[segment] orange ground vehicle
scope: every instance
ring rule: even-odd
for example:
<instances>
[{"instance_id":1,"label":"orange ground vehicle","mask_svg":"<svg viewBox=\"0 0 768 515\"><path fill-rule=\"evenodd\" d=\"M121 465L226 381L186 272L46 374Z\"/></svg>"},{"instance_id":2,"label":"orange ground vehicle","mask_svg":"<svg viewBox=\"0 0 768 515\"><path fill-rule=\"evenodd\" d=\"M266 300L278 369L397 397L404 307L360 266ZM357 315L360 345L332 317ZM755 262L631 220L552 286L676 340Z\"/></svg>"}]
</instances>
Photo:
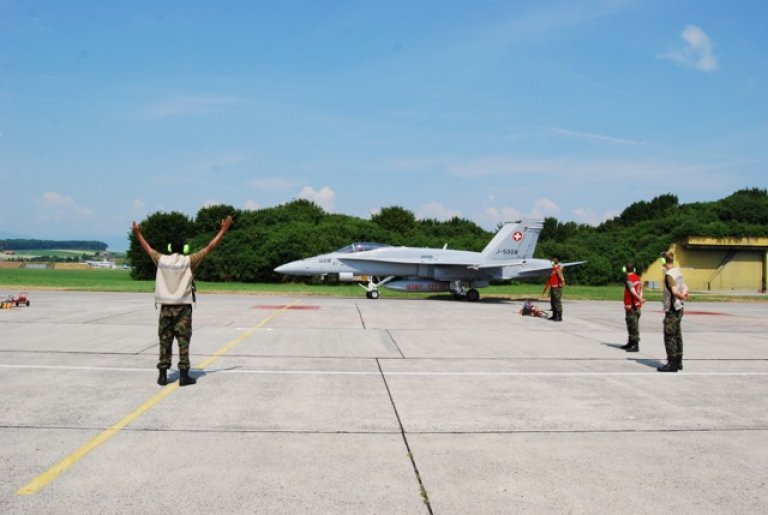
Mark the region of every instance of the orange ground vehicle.
<instances>
[{"instance_id":1,"label":"orange ground vehicle","mask_svg":"<svg viewBox=\"0 0 768 515\"><path fill-rule=\"evenodd\" d=\"M8 296L7 302L13 303L17 307L21 305L30 306L30 301L26 292L22 292L17 296Z\"/></svg>"}]
</instances>

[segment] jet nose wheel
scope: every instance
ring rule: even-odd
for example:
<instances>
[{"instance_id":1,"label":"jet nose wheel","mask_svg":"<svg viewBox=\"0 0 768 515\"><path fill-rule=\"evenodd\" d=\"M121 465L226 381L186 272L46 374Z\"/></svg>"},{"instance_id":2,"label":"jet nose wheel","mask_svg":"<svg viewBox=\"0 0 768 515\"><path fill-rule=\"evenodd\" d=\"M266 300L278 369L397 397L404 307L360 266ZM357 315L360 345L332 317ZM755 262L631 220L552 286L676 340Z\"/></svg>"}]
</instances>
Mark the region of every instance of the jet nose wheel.
<instances>
[{"instance_id":1,"label":"jet nose wheel","mask_svg":"<svg viewBox=\"0 0 768 515\"><path fill-rule=\"evenodd\" d=\"M372 299L374 300L379 298L379 292L375 290L367 292L366 291L366 296L368 299Z\"/></svg>"},{"instance_id":2,"label":"jet nose wheel","mask_svg":"<svg viewBox=\"0 0 768 515\"><path fill-rule=\"evenodd\" d=\"M467 300L471 302L475 302L479 300L480 296L479 292L475 289L470 289L469 291L468 289L466 296Z\"/></svg>"}]
</instances>

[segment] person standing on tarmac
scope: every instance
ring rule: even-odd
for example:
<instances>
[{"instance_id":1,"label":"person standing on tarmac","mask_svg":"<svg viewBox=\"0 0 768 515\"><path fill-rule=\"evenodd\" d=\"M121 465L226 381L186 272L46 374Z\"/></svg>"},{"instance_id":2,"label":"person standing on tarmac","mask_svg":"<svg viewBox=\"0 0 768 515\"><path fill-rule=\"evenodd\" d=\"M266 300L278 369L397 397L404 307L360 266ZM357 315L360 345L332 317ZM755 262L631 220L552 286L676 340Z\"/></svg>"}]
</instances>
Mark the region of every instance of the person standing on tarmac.
<instances>
[{"instance_id":1,"label":"person standing on tarmac","mask_svg":"<svg viewBox=\"0 0 768 515\"><path fill-rule=\"evenodd\" d=\"M683 275L679 268L675 265L673 252L668 251L661 254L661 262L664 268L664 281L663 304L665 315L663 324L665 349L667 356L667 363L657 368L658 372L676 372L683 369L683 340L681 328L681 323L683 316L684 301L688 299L688 289L684 282Z\"/></svg>"},{"instance_id":2,"label":"person standing on tarmac","mask_svg":"<svg viewBox=\"0 0 768 515\"><path fill-rule=\"evenodd\" d=\"M640 339L639 328L639 323L641 315L641 311L644 301L643 297L642 282L636 271L634 264L629 262L621 269L625 274L624 303L625 315L625 320L628 333L628 340L627 344L620 347L628 352L638 352Z\"/></svg>"},{"instance_id":3,"label":"person standing on tarmac","mask_svg":"<svg viewBox=\"0 0 768 515\"><path fill-rule=\"evenodd\" d=\"M157 383L162 386L167 385L167 370L171 367L173 341L175 337L179 347L179 370L180 374L179 385L183 386L195 384L197 380L189 375L190 368L189 347L192 334L192 304L194 300L193 272L200 263L218 244L232 223L232 216L222 220L220 230L205 248L188 256L188 247L181 237L177 237L168 245L170 254L163 254L153 249L144 238L137 223L133 221L133 230L141 246L150 257L157 267L155 290L155 303L161 305L158 325L159 345L159 359L157 367L159 371Z\"/></svg>"},{"instance_id":4,"label":"person standing on tarmac","mask_svg":"<svg viewBox=\"0 0 768 515\"><path fill-rule=\"evenodd\" d=\"M562 291L565 283L562 268L559 264L558 258L553 258L552 263L552 269L551 274L546 283L542 293L545 294L549 288L550 292L550 299L552 314L550 321L562 321Z\"/></svg>"}]
</instances>

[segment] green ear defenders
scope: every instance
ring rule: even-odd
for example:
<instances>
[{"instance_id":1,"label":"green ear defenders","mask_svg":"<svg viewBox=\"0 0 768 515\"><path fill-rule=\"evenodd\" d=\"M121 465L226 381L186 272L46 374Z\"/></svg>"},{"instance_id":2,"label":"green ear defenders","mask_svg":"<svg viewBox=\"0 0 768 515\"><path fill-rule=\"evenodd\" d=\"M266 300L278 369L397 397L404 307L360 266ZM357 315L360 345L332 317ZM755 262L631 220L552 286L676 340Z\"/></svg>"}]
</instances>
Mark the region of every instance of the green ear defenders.
<instances>
[{"instance_id":1,"label":"green ear defenders","mask_svg":"<svg viewBox=\"0 0 768 515\"><path fill-rule=\"evenodd\" d=\"M183 254L185 254L185 255L190 253L190 248L189 244L184 244L183 249ZM168 242L167 249L168 253L173 253L172 248L172 244Z\"/></svg>"}]
</instances>

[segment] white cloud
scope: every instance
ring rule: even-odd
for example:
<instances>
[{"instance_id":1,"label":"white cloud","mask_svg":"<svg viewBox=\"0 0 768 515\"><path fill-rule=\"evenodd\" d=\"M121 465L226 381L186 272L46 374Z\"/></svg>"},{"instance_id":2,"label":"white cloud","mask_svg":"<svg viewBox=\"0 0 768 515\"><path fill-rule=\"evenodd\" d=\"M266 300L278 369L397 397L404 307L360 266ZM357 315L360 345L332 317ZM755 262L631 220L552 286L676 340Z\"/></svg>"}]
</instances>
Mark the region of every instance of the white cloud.
<instances>
[{"instance_id":1,"label":"white cloud","mask_svg":"<svg viewBox=\"0 0 768 515\"><path fill-rule=\"evenodd\" d=\"M549 216L553 216L558 213L560 209L559 206L549 199L543 198L536 201L531 212L531 216L535 218L543 218Z\"/></svg>"},{"instance_id":2,"label":"white cloud","mask_svg":"<svg viewBox=\"0 0 768 515\"><path fill-rule=\"evenodd\" d=\"M57 192L44 192L42 196L42 203L44 210L43 217L46 219L62 219L74 216L77 217L88 217L93 215L93 211L90 208L79 206L73 197L63 195Z\"/></svg>"},{"instance_id":3,"label":"white cloud","mask_svg":"<svg viewBox=\"0 0 768 515\"><path fill-rule=\"evenodd\" d=\"M488 207L478 218L481 225L494 226L500 223L522 219L524 216L520 211L515 208L511 207L495 208L497 207Z\"/></svg>"},{"instance_id":4,"label":"white cloud","mask_svg":"<svg viewBox=\"0 0 768 515\"><path fill-rule=\"evenodd\" d=\"M247 200L245 203L244 208L246 210L253 211L261 209L261 206L256 202L251 200Z\"/></svg>"},{"instance_id":5,"label":"white cloud","mask_svg":"<svg viewBox=\"0 0 768 515\"><path fill-rule=\"evenodd\" d=\"M215 206L223 204L220 201L211 199L206 199L203 203L202 207L206 208Z\"/></svg>"},{"instance_id":6,"label":"white cloud","mask_svg":"<svg viewBox=\"0 0 768 515\"><path fill-rule=\"evenodd\" d=\"M598 213L590 208L574 208L571 213L575 216L575 221L579 223L583 223L594 226L598 225L609 219L617 217L621 213L618 211L607 211L603 213Z\"/></svg>"},{"instance_id":7,"label":"white cloud","mask_svg":"<svg viewBox=\"0 0 768 515\"><path fill-rule=\"evenodd\" d=\"M712 72L718 69L718 61L713 49L713 44L708 35L699 27L692 25L687 25L680 35L686 44L682 48L674 49L667 53L660 56L662 58L674 61L684 66L691 67L704 72Z\"/></svg>"},{"instance_id":8,"label":"white cloud","mask_svg":"<svg viewBox=\"0 0 768 515\"><path fill-rule=\"evenodd\" d=\"M314 188L310 186L305 186L299 194L298 198L312 201L329 213L333 212L335 207L335 200L336 196L335 192L328 187L324 187L318 191L314 190Z\"/></svg>"},{"instance_id":9,"label":"white cloud","mask_svg":"<svg viewBox=\"0 0 768 515\"><path fill-rule=\"evenodd\" d=\"M424 205L416 211L416 217L419 219L434 219L440 221L446 221L456 217L461 217L461 211L457 210L453 210L446 207L438 202L434 201Z\"/></svg>"},{"instance_id":10,"label":"white cloud","mask_svg":"<svg viewBox=\"0 0 768 515\"><path fill-rule=\"evenodd\" d=\"M520 220L526 218L535 218L542 219L551 216L555 216L560 210L559 206L551 200L546 198L541 198L535 202L530 211L526 212L514 207L509 206L498 208L494 206L487 207L481 214L476 217L476 223L488 227L495 227L500 223Z\"/></svg>"}]
</instances>

